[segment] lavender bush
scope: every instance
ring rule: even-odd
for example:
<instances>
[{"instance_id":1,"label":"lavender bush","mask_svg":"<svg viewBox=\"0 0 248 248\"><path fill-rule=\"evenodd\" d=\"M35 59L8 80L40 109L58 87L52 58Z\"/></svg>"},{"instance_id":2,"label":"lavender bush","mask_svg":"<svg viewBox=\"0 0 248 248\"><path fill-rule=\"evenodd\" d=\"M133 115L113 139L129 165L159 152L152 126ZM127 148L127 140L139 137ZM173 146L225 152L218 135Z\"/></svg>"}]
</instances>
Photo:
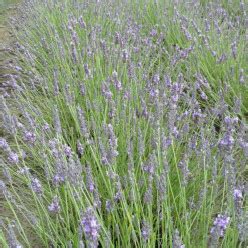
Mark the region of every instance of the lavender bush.
<instances>
[{"instance_id":1,"label":"lavender bush","mask_svg":"<svg viewBox=\"0 0 248 248\"><path fill-rule=\"evenodd\" d=\"M0 191L4 198L3 202L12 214L7 218L2 218L0 237L3 245L7 247L114 247L244 247L248 244L247 228L248 224L247 185L248 144L247 127L248 103L247 66L247 5L241 1L154 1L150 0L138 1L120 0L80 1L76 0L58 1L51 0L41 1L31 0L25 2L18 24L16 49L18 61L17 72L7 84L9 90L1 97L3 126L7 136L0 138L3 178L0 182ZM31 232L36 239L34 244L30 238ZM12 220L17 228L12 228Z\"/></svg>"}]
</instances>

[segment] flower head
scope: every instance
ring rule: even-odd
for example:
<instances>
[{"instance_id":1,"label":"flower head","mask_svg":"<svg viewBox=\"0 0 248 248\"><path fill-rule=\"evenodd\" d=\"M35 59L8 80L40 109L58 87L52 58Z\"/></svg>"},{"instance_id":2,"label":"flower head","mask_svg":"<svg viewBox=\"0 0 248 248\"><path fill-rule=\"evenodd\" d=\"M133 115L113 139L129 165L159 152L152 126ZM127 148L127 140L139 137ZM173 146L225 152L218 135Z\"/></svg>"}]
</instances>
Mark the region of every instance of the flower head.
<instances>
[{"instance_id":1,"label":"flower head","mask_svg":"<svg viewBox=\"0 0 248 248\"><path fill-rule=\"evenodd\" d=\"M8 158L8 159L11 164L16 164L20 161L19 160L18 154L14 153L15 152L10 152Z\"/></svg>"},{"instance_id":2,"label":"flower head","mask_svg":"<svg viewBox=\"0 0 248 248\"><path fill-rule=\"evenodd\" d=\"M59 201L58 196L54 196L51 203L48 207L48 210L52 213L56 214L59 213L60 209Z\"/></svg>"},{"instance_id":3,"label":"flower head","mask_svg":"<svg viewBox=\"0 0 248 248\"><path fill-rule=\"evenodd\" d=\"M35 193L39 195L42 194L43 190L42 191L42 186L38 178L32 178L31 183L31 188Z\"/></svg>"},{"instance_id":4,"label":"flower head","mask_svg":"<svg viewBox=\"0 0 248 248\"><path fill-rule=\"evenodd\" d=\"M96 247L97 247L98 240L99 236L100 228L101 228L96 217L95 217L93 209L89 207L84 213L82 219L81 218L81 223L85 236L87 240L88 241Z\"/></svg>"},{"instance_id":5,"label":"flower head","mask_svg":"<svg viewBox=\"0 0 248 248\"><path fill-rule=\"evenodd\" d=\"M149 238L151 234L151 228L149 224L145 221L143 221L142 226L141 232L142 236L142 238L145 240L143 241L147 241Z\"/></svg>"},{"instance_id":6,"label":"flower head","mask_svg":"<svg viewBox=\"0 0 248 248\"><path fill-rule=\"evenodd\" d=\"M212 228L210 232L211 234L215 234L219 237L223 237L224 235L225 230L226 230L228 225L230 221L230 217L228 217L225 215L218 214L218 215L215 220Z\"/></svg>"}]
</instances>

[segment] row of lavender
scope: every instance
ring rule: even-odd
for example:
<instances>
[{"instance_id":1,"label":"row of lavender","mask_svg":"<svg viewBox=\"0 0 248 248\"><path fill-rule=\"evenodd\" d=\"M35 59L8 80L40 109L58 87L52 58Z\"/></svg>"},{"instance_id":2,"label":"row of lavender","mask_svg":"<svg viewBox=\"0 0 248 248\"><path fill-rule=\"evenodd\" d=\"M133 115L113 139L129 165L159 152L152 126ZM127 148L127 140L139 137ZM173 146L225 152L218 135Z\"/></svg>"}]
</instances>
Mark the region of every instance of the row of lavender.
<instances>
[{"instance_id":1,"label":"row of lavender","mask_svg":"<svg viewBox=\"0 0 248 248\"><path fill-rule=\"evenodd\" d=\"M31 0L26 2L22 22L16 34L19 40L17 47L19 65L15 67L17 74L6 83L6 91L2 98L3 114L3 127L9 136L0 139L2 154L2 169L5 179L0 181L0 189L5 197L4 205L12 212L12 218L2 218L2 244L8 247L64 247L244 247L247 243L248 224L247 191L248 139L247 135L248 89L246 74L247 67L246 42L247 9L244 3L225 1L210 3L203 1L114 1L109 0L97 1L41 1ZM31 242L30 235L36 238L35 244Z\"/></svg>"}]
</instances>

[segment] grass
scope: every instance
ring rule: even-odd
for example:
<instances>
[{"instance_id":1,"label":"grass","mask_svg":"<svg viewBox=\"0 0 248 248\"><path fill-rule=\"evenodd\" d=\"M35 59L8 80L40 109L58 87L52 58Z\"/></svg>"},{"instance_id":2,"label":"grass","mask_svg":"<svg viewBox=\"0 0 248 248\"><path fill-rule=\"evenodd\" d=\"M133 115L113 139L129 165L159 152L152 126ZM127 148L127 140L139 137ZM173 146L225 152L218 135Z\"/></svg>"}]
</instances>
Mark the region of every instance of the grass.
<instances>
[{"instance_id":1,"label":"grass","mask_svg":"<svg viewBox=\"0 0 248 248\"><path fill-rule=\"evenodd\" d=\"M15 247L20 243L25 247L84 247L136 247L247 247L247 191L247 110L248 106L246 73L247 69L245 16L246 11L234 1L216 1L212 3L207 1L197 1L191 3L164 1L54 1L48 0L44 2L33 0L24 2L27 6L20 16L19 28L16 32L18 64L22 69L16 83L21 86L12 92L12 98L3 97L3 125L11 137L7 146L2 138L0 143L3 150L3 170L7 176L0 187L5 197L4 205L12 212L12 218L3 219L0 242L5 246ZM9 226L14 220L16 237ZM231 50L235 40L237 45L235 53ZM18 161L14 161L13 153L18 156ZM239 79L243 69L244 80ZM30 239L31 232L35 242Z\"/></svg>"}]
</instances>

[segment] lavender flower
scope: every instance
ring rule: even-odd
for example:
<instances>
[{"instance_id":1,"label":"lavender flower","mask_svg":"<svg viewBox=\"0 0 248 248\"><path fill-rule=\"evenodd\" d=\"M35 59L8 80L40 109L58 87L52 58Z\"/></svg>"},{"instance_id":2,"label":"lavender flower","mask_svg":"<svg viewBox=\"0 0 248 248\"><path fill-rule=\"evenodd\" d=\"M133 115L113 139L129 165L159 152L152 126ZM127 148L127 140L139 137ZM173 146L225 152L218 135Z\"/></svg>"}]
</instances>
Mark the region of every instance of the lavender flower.
<instances>
[{"instance_id":1,"label":"lavender flower","mask_svg":"<svg viewBox=\"0 0 248 248\"><path fill-rule=\"evenodd\" d=\"M241 189L239 188L235 188L233 191L233 196L236 209L238 213L239 213L242 206L243 198L243 193Z\"/></svg>"},{"instance_id":2,"label":"lavender flower","mask_svg":"<svg viewBox=\"0 0 248 248\"><path fill-rule=\"evenodd\" d=\"M74 64L76 64L78 59L77 58L77 52L74 42L72 42L70 43L71 47L71 53L72 59Z\"/></svg>"},{"instance_id":3,"label":"lavender flower","mask_svg":"<svg viewBox=\"0 0 248 248\"><path fill-rule=\"evenodd\" d=\"M36 140L36 134L32 132L29 131L25 131L24 136L24 141L25 141L31 144L35 144L34 143Z\"/></svg>"},{"instance_id":4,"label":"lavender flower","mask_svg":"<svg viewBox=\"0 0 248 248\"><path fill-rule=\"evenodd\" d=\"M60 120L58 108L57 109L56 105L53 111L54 124L55 128L57 134L61 134L62 133L62 129Z\"/></svg>"},{"instance_id":5,"label":"lavender flower","mask_svg":"<svg viewBox=\"0 0 248 248\"><path fill-rule=\"evenodd\" d=\"M164 164L162 174L161 172L160 176L157 176L157 178L156 182L157 188L159 195L159 201L162 202L166 199L167 195L167 177L169 168L168 165L167 161L164 161Z\"/></svg>"},{"instance_id":6,"label":"lavender flower","mask_svg":"<svg viewBox=\"0 0 248 248\"><path fill-rule=\"evenodd\" d=\"M94 192L95 188L95 184L94 183L92 174L90 166L86 166L86 186L90 193L91 191L91 193Z\"/></svg>"},{"instance_id":7,"label":"lavender flower","mask_svg":"<svg viewBox=\"0 0 248 248\"><path fill-rule=\"evenodd\" d=\"M78 115L78 119L80 127L80 129L82 136L86 138L87 139L89 139L89 135L90 137L88 130L86 121L85 117L84 112L79 105L77 108Z\"/></svg>"},{"instance_id":8,"label":"lavender flower","mask_svg":"<svg viewBox=\"0 0 248 248\"><path fill-rule=\"evenodd\" d=\"M151 232L151 228L149 224L147 223L149 222L143 221L141 231L142 239L143 237L144 241L146 241L150 238Z\"/></svg>"},{"instance_id":9,"label":"lavender flower","mask_svg":"<svg viewBox=\"0 0 248 248\"><path fill-rule=\"evenodd\" d=\"M214 221L213 226L210 231L211 236L210 239L210 247L215 247L217 244L219 238L224 237L225 230L226 230L230 221L230 217L229 217L225 215L218 214L218 215Z\"/></svg>"},{"instance_id":10,"label":"lavender flower","mask_svg":"<svg viewBox=\"0 0 248 248\"><path fill-rule=\"evenodd\" d=\"M208 98L206 94L205 94L202 90L200 95L203 100L207 100Z\"/></svg>"},{"instance_id":11,"label":"lavender flower","mask_svg":"<svg viewBox=\"0 0 248 248\"><path fill-rule=\"evenodd\" d=\"M155 174L156 166L156 159L155 154L151 154L149 157L148 161L144 164L142 170L143 168L143 171L147 173L149 175L153 176Z\"/></svg>"},{"instance_id":12,"label":"lavender flower","mask_svg":"<svg viewBox=\"0 0 248 248\"><path fill-rule=\"evenodd\" d=\"M218 64L224 63L227 59L227 56L224 52L219 58L217 61Z\"/></svg>"},{"instance_id":13,"label":"lavender flower","mask_svg":"<svg viewBox=\"0 0 248 248\"><path fill-rule=\"evenodd\" d=\"M150 32L150 35L153 37L155 37L157 34L158 33L156 29L153 28Z\"/></svg>"},{"instance_id":14,"label":"lavender flower","mask_svg":"<svg viewBox=\"0 0 248 248\"><path fill-rule=\"evenodd\" d=\"M108 156L108 160L110 161L114 161L112 160L115 159L118 155L119 154L117 150L118 146L118 140L116 136L115 135L113 127L111 124L108 124L106 128L107 129L106 131L108 135L109 139L108 138L110 149Z\"/></svg>"},{"instance_id":15,"label":"lavender flower","mask_svg":"<svg viewBox=\"0 0 248 248\"><path fill-rule=\"evenodd\" d=\"M43 191L42 186L38 178L32 178L31 180L31 184L30 186L31 188L36 194L41 195Z\"/></svg>"},{"instance_id":16,"label":"lavender flower","mask_svg":"<svg viewBox=\"0 0 248 248\"><path fill-rule=\"evenodd\" d=\"M7 139L1 138L0 139L0 148L1 148L5 151L10 152L11 151L9 146L6 140Z\"/></svg>"},{"instance_id":17,"label":"lavender flower","mask_svg":"<svg viewBox=\"0 0 248 248\"><path fill-rule=\"evenodd\" d=\"M65 91L65 96L66 102L68 106L72 104L74 99L74 94L70 89L70 84L66 83L64 87Z\"/></svg>"},{"instance_id":18,"label":"lavender flower","mask_svg":"<svg viewBox=\"0 0 248 248\"><path fill-rule=\"evenodd\" d=\"M45 123L42 128L44 131L48 131L50 128L49 124L47 123Z\"/></svg>"},{"instance_id":19,"label":"lavender flower","mask_svg":"<svg viewBox=\"0 0 248 248\"><path fill-rule=\"evenodd\" d=\"M210 23L208 19L205 19L205 31L208 32L210 31Z\"/></svg>"},{"instance_id":20,"label":"lavender flower","mask_svg":"<svg viewBox=\"0 0 248 248\"><path fill-rule=\"evenodd\" d=\"M65 181L65 177L64 176L59 174L55 174L52 180L53 185L57 187L58 186L64 182Z\"/></svg>"},{"instance_id":21,"label":"lavender flower","mask_svg":"<svg viewBox=\"0 0 248 248\"><path fill-rule=\"evenodd\" d=\"M81 144L79 140L77 142L77 152L80 158L82 156L84 152L84 148L82 144Z\"/></svg>"},{"instance_id":22,"label":"lavender flower","mask_svg":"<svg viewBox=\"0 0 248 248\"><path fill-rule=\"evenodd\" d=\"M58 214L60 212L60 208L58 196L54 196L51 203L48 207L49 212L51 212L53 214Z\"/></svg>"},{"instance_id":23,"label":"lavender flower","mask_svg":"<svg viewBox=\"0 0 248 248\"><path fill-rule=\"evenodd\" d=\"M88 66L88 64L84 64L84 70L87 78L90 78L91 76L91 71Z\"/></svg>"},{"instance_id":24,"label":"lavender flower","mask_svg":"<svg viewBox=\"0 0 248 248\"><path fill-rule=\"evenodd\" d=\"M12 184L13 182L13 181L10 171L8 167L4 167L3 170L3 174L6 179L7 179L8 183Z\"/></svg>"},{"instance_id":25,"label":"lavender flower","mask_svg":"<svg viewBox=\"0 0 248 248\"><path fill-rule=\"evenodd\" d=\"M141 130L139 127L138 132L138 146L139 156L142 157L145 151L145 144L143 135Z\"/></svg>"},{"instance_id":26,"label":"lavender flower","mask_svg":"<svg viewBox=\"0 0 248 248\"><path fill-rule=\"evenodd\" d=\"M72 155L72 151L71 147L66 144L64 145L63 146L64 152L67 157L71 157Z\"/></svg>"},{"instance_id":27,"label":"lavender flower","mask_svg":"<svg viewBox=\"0 0 248 248\"><path fill-rule=\"evenodd\" d=\"M113 212L114 207L113 206L113 202L110 200L106 200L105 205L106 210L109 214L112 210Z\"/></svg>"},{"instance_id":28,"label":"lavender flower","mask_svg":"<svg viewBox=\"0 0 248 248\"><path fill-rule=\"evenodd\" d=\"M217 20L214 20L214 24L217 34L220 35L221 33L221 29L220 28Z\"/></svg>"},{"instance_id":29,"label":"lavender flower","mask_svg":"<svg viewBox=\"0 0 248 248\"><path fill-rule=\"evenodd\" d=\"M242 103L241 99L237 97L238 98L235 98L233 110L235 114L236 114L240 113L241 109L241 103Z\"/></svg>"},{"instance_id":30,"label":"lavender flower","mask_svg":"<svg viewBox=\"0 0 248 248\"><path fill-rule=\"evenodd\" d=\"M238 201L243 198L242 193L243 192L239 189L235 189L233 195L235 200L239 200Z\"/></svg>"},{"instance_id":31,"label":"lavender flower","mask_svg":"<svg viewBox=\"0 0 248 248\"><path fill-rule=\"evenodd\" d=\"M231 150L233 146L235 141L231 134L230 133L226 133L224 137L223 137L219 143L219 147L224 149Z\"/></svg>"},{"instance_id":32,"label":"lavender flower","mask_svg":"<svg viewBox=\"0 0 248 248\"><path fill-rule=\"evenodd\" d=\"M70 184L76 187L82 187L82 166L77 156L70 156L68 159L66 167L63 173L64 173L64 178L66 178Z\"/></svg>"},{"instance_id":33,"label":"lavender flower","mask_svg":"<svg viewBox=\"0 0 248 248\"><path fill-rule=\"evenodd\" d=\"M11 248L22 248L23 246L21 245L17 239L14 229L14 225L13 224L9 224L8 227L7 231L7 235L8 247Z\"/></svg>"},{"instance_id":34,"label":"lavender flower","mask_svg":"<svg viewBox=\"0 0 248 248\"><path fill-rule=\"evenodd\" d=\"M144 203L147 204L152 204L153 200L153 178L150 174L148 181L148 187L144 195Z\"/></svg>"},{"instance_id":35,"label":"lavender flower","mask_svg":"<svg viewBox=\"0 0 248 248\"><path fill-rule=\"evenodd\" d=\"M8 159L11 164L18 164L19 160L18 154L13 152L9 152L9 154Z\"/></svg>"},{"instance_id":36,"label":"lavender flower","mask_svg":"<svg viewBox=\"0 0 248 248\"><path fill-rule=\"evenodd\" d=\"M246 241L247 243L248 237L248 211L243 211L238 218L237 228L239 233L239 239L240 241L245 243Z\"/></svg>"},{"instance_id":37,"label":"lavender flower","mask_svg":"<svg viewBox=\"0 0 248 248\"><path fill-rule=\"evenodd\" d=\"M114 196L114 201L117 202L121 201L123 198L124 197L122 188L120 180L118 176L117 175L116 183L115 181L116 187L116 192Z\"/></svg>"},{"instance_id":38,"label":"lavender flower","mask_svg":"<svg viewBox=\"0 0 248 248\"><path fill-rule=\"evenodd\" d=\"M72 39L75 45L76 46L77 46L79 42L77 33L75 32L77 31L72 31L71 33Z\"/></svg>"},{"instance_id":39,"label":"lavender flower","mask_svg":"<svg viewBox=\"0 0 248 248\"><path fill-rule=\"evenodd\" d=\"M239 80L240 84L244 84L245 82L244 71L245 70L241 69L240 70Z\"/></svg>"},{"instance_id":40,"label":"lavender flower","mask_svg":"<svg viewBox=\"0 0 248 248\"><path fill-rule=\"evenodd\" d=\"M82 96L85 96L86 92L86 90L84 82L83 81L80 85L80 92Z\"/></svg>"},{"instance_id":41,"label":"lavender flower","mask_svg":"<svg viewBox=\"0 0 248 248\"><path fill-rule=\"evenodd\" d=\"M108 85L106 84L108 83L103 83L102 86L101 90L102 94L106 99L107 100L108 100L112 99L113 95L113 94L110 89Z\"/></svg>"},{"instance_id":42,"label":"lavender flower","mask_svg":"<svg viewBox=\"0 0 248 248\"><path fill-rule=\"evenodd\" d=\"M185 186L186 186L190 177L191 173L190 172L186 161L185 160L184 158L183 160L179 162L178 166L180 169L182 173L183 177L182 183L184 187Z\"/></svg>"},{"instance_id":43,"label":"lavender flower","mask_svg":"<svg viewBox=\"0 0 248 248\"><path fill-rule=\"evenodd\" d=\"M120 81L118 79L118 75L116 71L114 71L112 75L115 88L117 89L115 90L121 91L122 89L122 85Z\"/></svg>"},{"instance_id":44,"label":"lavender flower","mask_svg":"<svg viewBox=\"0 0 248 248\"><path fill-rule=\"evenodd\" d=\"M8 190L6 185L4 181L0 180L0 190L1 194L4 194L2 195L7 196L8 194Z\"/></svg>"},{"instance_id":45,"label":"lavender flower","mask_svg":"<svg viewBox=\"0 0 248 248\"><path fill-rule=\"evenodd\" d=\"M81 220L81 225L83 229L87 242L89 243L91 247L98 247L98 241L101 227L97 219L94 214L94 210L93 209L89 207L84 213Z\"/></svg>"},{"instance_id":46,"label":"lavender flower","mask_svg":"<svg viewBox=\"0 0 248 248\"><path fill-rule=\"evenodd\" d=\"M181 29L185 36L188 41L191 41L192 39L192 37L190 33L186 27L182 25L181 24Z\"/></svg>"},{"instance_id":47,"label":"lavender flower","mask_svg":"<svg viewBox=\"0 0 248 248\"><path fill-rule=\"evenodd\" d=\"M243 154L244 152L245 157L248 157L248 142L245 142L242 138L239 140L239 144L242 149L243 149Z\"/></svg>"},{"instance_id":48,"label":"lavender flower","mask_svg":"<svg viewBox=\"0 0 248 248\"><path fill-rule=\"evenodd\" d=\"M237 55L237 42L235 41L231 44L232 54L234 59L236 59Z\"/></svg>"},{"instance_id":49,"label":"lavender flower","mask_svg":"<svg viewBox=\"0 0 248 248\"><path fill-rule=\"evenodd\" d=\"M86 28L86 24L85 21L84 21L82 16L80 16L79 19L79 21L78 21L80 25L81 28L84 29Z\"/></svg>"},{"instance_id":50,"label":"lavender flower","mask_svg":"<svg viewBox=\"0 0 248 248\"><path fill-rule=\"evenodd\" d=\"M122 60L125 64L127 62L129 58L129 54L127 50L125 48L122 53Z\"/></svg>"},{"instance_id":51,"label":"lavender flower","mask_svg":"<svg viewBox=\"0 0 248 248\"><path fill-rule=\"evenodd\" d=\"M155 84L159 84L160 80L160 78L159 74L155 74L153 77L153 83Z\"/></svg>"},{"instance_id":52,"label":"lavender flower","mask_svg":"<svg viewBox=\"0 0 248 248\"><path fill-rule=\"evenodd\" d=\"M185 248L185 246L182 242L179 231L176 229L174 232L173 237L172 248Z\"/></svg>"},{"instance_id":53,"label":"lavender flower","mask_svg":"<svg viewBox=\"0 0 248 248\"><path fill-rule=\"evenodd\" d=\"M30 173L30 168L25 166L26 167L23 167L17 172L23 175L27 175L27 177Z\"/></svg>"}]
</instances>

